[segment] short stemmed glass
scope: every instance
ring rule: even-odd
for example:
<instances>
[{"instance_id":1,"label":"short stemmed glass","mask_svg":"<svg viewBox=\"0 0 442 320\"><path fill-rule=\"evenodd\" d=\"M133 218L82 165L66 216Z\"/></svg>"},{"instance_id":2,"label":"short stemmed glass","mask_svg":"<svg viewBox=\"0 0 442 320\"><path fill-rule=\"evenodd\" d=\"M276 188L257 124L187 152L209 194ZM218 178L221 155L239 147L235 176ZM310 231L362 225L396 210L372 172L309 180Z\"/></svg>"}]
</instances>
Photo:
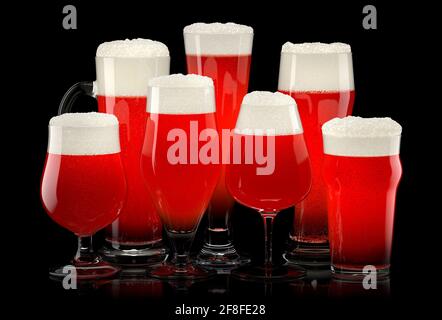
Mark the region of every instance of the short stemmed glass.
<instances>
[{"instance_id":1,"label":"short stemmed glass","mask_svg":"<svg viewBox=\"0 0 442 320\"><path fill-rule=\"evenodd\" d=\"M290 207L301 201L308 193L311 183L311 176L309 159L303 135L303 131L295 100L288 95L263 91L256 91L246 95L243 100L240 112L232 138L231 146L232 162L227 168L226 179L226 184L233 197L242 204L257 210L263 218L266 244L265 255L265 262L263 266L245 266L232 271L233 275L243 279L266 280L291 280L302 276L306 273L302 268L295 266L275 266L272 261L272 230L274 218L279 211Z\"/></svg>"},{"instance_id":2,"label":"short stemmed glass","mask_svg":"<svg viewBox=\"0 0 442 320\"><path fill-rule=\"evenodd\" d=\"M67 113L51 119L49 125L49 139L46 160L41 185L41 199L47 213L58 224L71 231L78 236L78 250L71 264L76 269L76 277L80 280L106 278L115 275L119 269L103 261L94 252L92 245L92 234L103 228L117 218L124 203L126 191L126 186L120 152L118 121L115 116L96 113ZM50 271L50 276L62 278L66 276L62 267Z\"/></svg>"}]
</instances>

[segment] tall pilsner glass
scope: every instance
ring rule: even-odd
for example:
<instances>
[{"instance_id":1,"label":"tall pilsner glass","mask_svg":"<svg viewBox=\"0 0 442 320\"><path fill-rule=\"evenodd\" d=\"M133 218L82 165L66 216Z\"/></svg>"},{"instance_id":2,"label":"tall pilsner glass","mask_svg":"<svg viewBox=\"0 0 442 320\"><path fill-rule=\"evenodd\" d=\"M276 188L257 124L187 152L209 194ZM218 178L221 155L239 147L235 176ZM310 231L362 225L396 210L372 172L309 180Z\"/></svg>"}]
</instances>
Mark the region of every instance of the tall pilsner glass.
<instances>
[{"instance_id":1,"label":"tall pilsner glass","mask_svg":"<svg viewBox=\"0 0 442 320\"><path fill-rule=\"evenodd\" d=\"M190 248L200 221L209 203L219 177L219 143L216 128L213 80L204 76L175 74L152 79L149 84L146 132L141 161L143 175L151 196L156 199L155 203L173 248L172 261L154 268L149 272L152 276L164 279L197 279L206 277L213 273L193 265L189 259Z\"/></svg>"},{"instance_id":2,"label":"tall pilsner glass","mask_svg":"<svg viewBox=\"0 0 442 320\"><path fill-rule=\"evenodd\" d=\"M253 29L248 26L231 23L195 23L184 28L184 38L188 73L193 73L210 77L214 80L216 101L216 118L223 154L223 160L226 160L228 135L223 137L222 133L223 129L233 130L238 115L241 102L248 89L249 75L253 37ZM222 168L219 182L210 203L208 211L208 222L207 239L198 256L198 263L219 269L232 267L250 261L245 258L240 258L231 241L229 227L229 216L235 200L227 192L225 184L225 164Z\"/></svg>"},{"instance_id":3,"label":"tall pilsner glass","mask_svg":"<svg viewBox=\"0 0 442 320\"><path fill-rule=\"evenodd\" d=\"M330 119L337 117L344 117L352 113L354 98L354 87L351 49L349 45L341 43L309 43L295 44L288 42L282 46L280 65L278 90L292 96L296 101L304 129L304 134L310 158L312 169L312 188L306 199L296 205L293 229L291 236L293 241L290 251L285 254L286 259L292 262L309 265L329 265L329 252L327 218L326 187L321 172L323 157L321 126Z\"/></svg>"},{"instance_id":4,"label":"tall pilsner glass","mask_svg":"<svg viewBox=\"0 0 442 320\"><path fill-rule=\"evenodd\" d=\"M99 112L114 114L118 118L120 125L120 132L121 152L127 184L127 198L119 218L106 228L105 233L106 244L102 251L103 256L108 260L122 264L147 264L161 261L165 256L165 250L162 244L162 225L151 198L146 196L146 190L141 174L140 161L146 122L147 88L148 82L151 78L169 73L170 59L168 49L163 43L145 39L134 39L132 40L120 40L102 43L98 48L96 54L96 82L78 82L67 92L60 106L60 114L70 110L76 98L82 94L92 95L97 99Z\"/></svg>"}]
</instances>

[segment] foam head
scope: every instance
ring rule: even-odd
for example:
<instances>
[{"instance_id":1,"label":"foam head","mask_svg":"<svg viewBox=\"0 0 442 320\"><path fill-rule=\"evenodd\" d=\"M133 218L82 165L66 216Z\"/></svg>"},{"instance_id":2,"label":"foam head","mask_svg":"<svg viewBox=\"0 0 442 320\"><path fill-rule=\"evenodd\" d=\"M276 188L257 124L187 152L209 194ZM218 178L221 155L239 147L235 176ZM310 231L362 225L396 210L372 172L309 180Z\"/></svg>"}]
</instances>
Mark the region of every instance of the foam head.
<instances>
[{"instance_id":1,"label":"foam head","mask_svg":"<svg viewBox=\"0 0 442 320\"><path fill-rule=\"evenodd\" d=\"M117 40L103 43L98 46L96 53L96 57L110 57L117 58L115 57L134 58L142 58L165 57L169 57L169 51L167 46L161 42L148 39L136 38L138 39L133 39Z\"/></svg>"},{"instance_id":2,"label":"foam head","mask_svg":"<svg viewBox=\"0 0 442 320\"><path fill-rule=\"evenodd\" d=\"M365 118L349 116L344 118L335 118L325 123L322 127L324 150L325 154L341 156L366 157L371 157L397 155L399 154L402 127L395 121L390 118Z\"/></svg>"},{"instance_id":3,"label":"foam head","mask_svg":"<svg viewBox=\"0 0 442 320\"><path fill-rule=\"evenodd\" d=\"M169 51L166 45L160 42L147 39L128 39L101 43L97 49L96 56L96 67L97 77L96 86L97 90L96 94L108 96L146 96L148 82L151 78L169 74L170 60Z\"/></svg>"},{"instance_id":4,"label":"foam head","mask_svg":"<svg viewBox=\"0 0 442 320\"><path fill-rule=\"evenodd\" d=\"M94 155L111 154L120 152L119 133L118 120L114 115L92 112L90 113L66 113L62 115L51 118L49 124L49 134L48 153L52 154L71 155Z\"/></svg>"},{"instance_id":5,"label":"foam head","mask_svg":"<svg viewBox=\"0 0 442 320\"><path fill-rule=\"evenodd\" d=\"M173 74L171 75L154 78L149 81L147 111L151 113L166 114L198 114L211 113L215 112L215 102L213 80L208 77L191 74L186 75L180 74Z\"/></svg>"},{"instance_id":6,"label":"foam head","mask_svg":"<svg viewBox=\"0 0 442 320\"><path fill-rule=\"evenodd\" d=\"M195 23L184 27L184 37L186 54L191 55L250 55L252 50L253 36L253 29L249 26L233 23Z\"/></svg>"},{"instance_id":7,"label":"foam head","mask_svg":"<svg viewBox=\"0 0 442 320\"><path fill-rule=\"evenodd\" d=\"M254 91L244 96L235 129L235 133L254 135L283 135L302 134L303 130L297 107L295 100L288 95L277 92L259 91Z\"/></svg>"},{"instance_id":8,"label":"foam head","mask_svg":"<svg viewBox=\"0 0 442 320\"><path fill-rule=\"evenodd\" d=\"M354 90L353 70L351 49L350 45L342 43L303 43L295 44L288 42L282 46L281 54L278 90L305 92L311 91L318 92L326 92Z\"/></svg>"}]
</instances>

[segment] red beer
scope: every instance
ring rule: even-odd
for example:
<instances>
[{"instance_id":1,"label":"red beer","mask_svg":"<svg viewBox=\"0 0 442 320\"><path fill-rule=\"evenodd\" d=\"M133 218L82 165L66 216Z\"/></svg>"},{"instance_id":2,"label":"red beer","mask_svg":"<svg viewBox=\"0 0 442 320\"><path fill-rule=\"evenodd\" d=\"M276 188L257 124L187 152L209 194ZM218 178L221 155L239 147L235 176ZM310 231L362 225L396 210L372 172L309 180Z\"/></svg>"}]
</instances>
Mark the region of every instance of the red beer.
<instances>
[{"instance_id":1,"label":"red beer","mask_svg":"<svg viewBox=\"0 0 442 320\"><path fill-rule=\"evenodd\" d=\"M402 172L399 151L401 128L397 123L388 118L377 118L367 119L352 117L341 119L334 119L325 124L323 128L324 138L324 155L323 173L328 191L328 216L330 244L333 270L338 273L353 272L361 272L366 265L372 265L380 272L389 272L396 193Z\"/></svg>"},{"instance_id":2,"label":"red beer","mask_svg":"<svg viewBox=\"0 0 442 320\"><path fill-rule=\"evenodd\" d=\"M120 126L120 133L121 153L127 184L127 198L123 209L118 219L106 229L106 240L112 243L117 248L122 244L127 249L153 244L161 240L162 232L161 222L156 212L152 199L146 196L147 191L141 173L140 162L146 124L147 90L148 81L155 76L168 74L170 61L167 47L162 43L150 40L140 39L115 41L101 44L98 48L96 59L97 79L96 83L97 91L98 108L100 112L113 114L118 118Z\"/></svg>"},{"instance_id":3,"label":"red beer","mask_svg":"<svg viewBox=\"0 0 442 320\"><path fill-rule=\"evenodd\" d=\"M309 153L312 171L312 187L307 197L300 203L296 205L296 209L292 237L296 244L295 250L289 256L293 254L297 260L305 261L306 253L311 254L315 263L326 257L323 253L328 244L327 219L326 188L321 173L322 169L323 155L321 127L325 122L336 117L344 117L352 113L354 98L354 88L351 49L349 45L338 43L325 44L321 43L309 43L295 44L288 42L282 46L278 90L291 96L296 100L303 126L305 139Z\"/></svg>"},{"instance_id":4,"label":"red beer","mask_svg":"<svg viewBox=\"0 0 442 320\"><path fill-rule=\"evenodd\" d=\"M295 233L295 240L306 243L325 243L328 241L327 230L327 221L326 217L327 207L326 187L322 176L323 148L321 127L326 122L336 117L344 117L352 113L352 109L355 95L354 91L326 92L292 92L280 90L280 92L288 94L296 100L304 131L304 135L310 159L312 174L312 186L308 196L297 206L298 212L294 220L294 230L302 230L299 234Z\"/></svg>"},{"instance_id":5,"label":"red beer","mask_svg":"<svg viewBox=\"0 0 442 320\"><path fill-rule=\"evenodd\" d=\"M215 164L203 164L199 161L194 164L190 162L191 139L197 139L203 130L209 128L216 130L215 113L195 114L167 114L147 113L146 137L142 159L142 169L151 193L157 200L158 212L167 229L176 232L187 232L195 230L204 211L208 204L218 177L219 166ZM187 145L188 155L186 162L175 164L168 159L168 151L175 142L167 139L169 133L177 128L187 135ZM198 140L197 151L207 142ZM191 127L197 128L196 132L191 133Z\"/></svg>"},{"instance_id":6,"label":"red beer","mask_svg":"<svg viewBox=\"0 0 442 320\"><path fill-rule=\"evenodd\" d=\"M133 244L145 244L160 239L162 231L160 219L155 211L155 207L151 198L146 196L147 191L142 177L139 163L140 161L146 124L146 97L125 97L97 96L99 111L114 114L119 119L120 127L120 134L121 154L124 167L127 184L127 199L121 215L115 223L107 228L107 236L110 241L128 245ZM111 231L114 227L115 232Z\"/></svg>"},{"instance_id":7,"label":"red beer","mask_svg":"<svg viewBox=\"0 0 442 320\"><path fill-rule=\"evenodd\" d=\"M251 164L245 164L246 153L245 140L257 138L254 136L243 135L235 133L233 139L241 139L241 164L230 164L227 179L227 184L231 193L236 200L243 204L258 210L266 212L276 212L289 207L303 199L310 185L310 169L307 150L304 139L302 134L267 136L262 136L262 141L264 148L264 153L268 152L266 147L268 143L267 139L274 139L275 149L275 169L273 173L268 175L257 175L257 169L263 166L255 161Z\"/></svg>"},{"instance_id":8,"label":"red beer","mask_svg":"<svg viewBox=\"0 0 442 320\"><path fill-rule=\"evenodd\" d=\"M67 155L47 153L41 188L41 195L45 210L55 222L79 236L90 235L103 228L117 218L125 196L125 183L123 174L115 174L122 171L122 163L119 153L94 155Z\"/></svg>"},{"instance_id":9,"label":"red beer","mask_svg":"<svg viewBox=\"0 0 442 320\"><path fill-rule=\"evenodd\" d=\"M210 77L214 80L216 103L216 117L221 146L223 145L222 136L222 129L233 129L235 125L242 99L247 92L249 79L253 33L253 29L247 26L230 23L225 24L217 23L206 24L196 23L184 28L187 67L188 73L192 73ZM225 220L225 215L233 204L233 200L227 191L225 185L225 168L223 167L220 179L211 201L211 207L210 214L216 219ZM226 227L220 225L217 227Z\"/></svg>"}]
</instances>

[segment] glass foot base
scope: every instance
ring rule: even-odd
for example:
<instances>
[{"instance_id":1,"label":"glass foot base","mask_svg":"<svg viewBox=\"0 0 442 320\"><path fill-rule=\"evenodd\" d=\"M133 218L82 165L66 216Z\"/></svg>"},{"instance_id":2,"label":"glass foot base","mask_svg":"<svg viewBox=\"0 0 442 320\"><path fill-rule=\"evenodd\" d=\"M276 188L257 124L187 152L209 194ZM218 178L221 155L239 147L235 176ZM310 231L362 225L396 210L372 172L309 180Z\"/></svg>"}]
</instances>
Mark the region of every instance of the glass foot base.
<instances>
[{"instance_id":1,"label":"glass foot base","mask_svg":"<svg viewBox=\"0 0 442 320\"><path fill-rule=\"evenodd\" d=\"M285 260L289 263L298 265L303 266L317 268L330 267L330 251L328 245L310 245L295 243L294 245L294 249L285 253L283 256Z\"/></svg>"},{"instance_id":2,"label":"glass foot base","mask_svg":"<svg viewBox=\"0 0 442 320\"><path fill-rule=\"evenodd\" d=\"M210 270L206 270L202 268L190 264L184 267L178 267L171 263L165 263L161 265L156 267L155 267L148 272L149 275L155 278L165 280L199 280L206 279L216 274L216 272Z\"/></svg>"},{"instance_id":3,"label":"glass foot base","mask_svg":"<svg viewBox=\"0 0 442 320\"><path fill-rule=\"evenodd\" d=\"M104 260L123 266L145 266L159 263L165 261L168 252L167 249L162 246L162 241L158 241L153 245L141 247L134 247L118 246L114 244L107 243L99 252L103 257Z\"/></svg>"},{"instance_id":4,"label":"glass foot base","mask_svg":"<svg viewBox=\"0 0 442 320\"><path fill-rule=\"evenodd\" d=\"M332 272L332 277L336 279L345 281L354 282L360 282L364 280L368 276L375 276L373 271L377 271L375 275L377 280L384 280L389 278L390 272L390 267L383 267L374 269L370 269L365 272L363 271L363 267L359 268L351 268L345 267L347 268L338 267L332 264L331 268Z\"/></svg>"},{"instance_id":5,"label":"glass foot base","mask_svg":"<svg viewBox=\"0 0 442 320\"><path fill-rule=\"evenodd\" d=\"M230 269L249 263L250 259L245 257L241 257L237 252L234 247L230 244L226 246L214 246L206 243L199 253L196 259L196 263L206 268L223 269Z\"/></svg>"},{"instance_id":6,"label":"glass foot base","mask_svg":"<svg viewBox=\"0 0 442 320\"><path fill-rule=\"evenodd\" d=\"M260 281L283 282L290 281L302 278L306 275L306 271L302 268L298 266L287 265L279 266L268 267L262 266L244 266L239 268L232 271L232 276L241 280L252 281Z\"/></svg>"},{"instance_id":7,"label":"glass foot base","mask_svg":"<svg viewBox=\"0 0 442 320\"><path fill-rule=\"evenodd\" d=\"M60 267L50 270L49 275L51 279L57 280L61 280L68 276L73 278L75 274L77 280L89 280L106 279L111 278L115 276L120 272L120 268L112 265L104 261L97 259L96 261L90 262L84 262L66 266Z\"/></svg>"}]
</instances>

